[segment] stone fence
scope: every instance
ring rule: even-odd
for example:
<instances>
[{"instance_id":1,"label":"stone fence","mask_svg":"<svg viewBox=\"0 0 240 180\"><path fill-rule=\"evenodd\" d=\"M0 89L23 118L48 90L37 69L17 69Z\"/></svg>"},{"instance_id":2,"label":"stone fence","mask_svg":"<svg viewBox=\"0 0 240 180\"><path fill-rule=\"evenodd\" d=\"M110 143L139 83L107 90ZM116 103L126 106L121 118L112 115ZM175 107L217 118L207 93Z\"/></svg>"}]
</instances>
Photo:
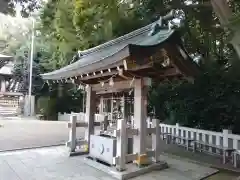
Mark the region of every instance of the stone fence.
<instances>
[{"instance_id":1,"label":"stone fence","mask_svg":"<svg viewBox=\"0 0 240 180\"><path fill-rule=\"evenodd\" d=\"M73 112L69 113L65 113L61 114L63 113L58 113L58 121L65 121L69 122L70 121L70 117L72 116L76 116L77 117L77 121L83 121L84 123L85 119L85 113L82 112L78 113ZM103 121L104 119L104 115L99 114L95 114L95 121L98 122Z\"/></svg>"},{"instance_id":2,"label":"stone fence","mask_svg":"<svg viewBox=\"0 0 240 180\"><path fill-rule=\"evenodd\" d=\"M221 132L217 132L204 130L200 129L189 128L181 126L177 123L178 124L174 125L160 124L160 126L161 132L166 133L170 133L174 135L184 137L198 141L202 141L208 144L212 144L217 146L221 146L235 149L236 150L240 151L240 135L234 134L232 134L231 130L227 130L225 129ZM206 150L210 153L221 153L216 150L216 149L210 147Z\"/></svg>"},{"instance_id":3,"label":"stone fence","mask_svg":"<svg viewBox=\"0 0 240 180\"><path fill-rule=\"evenodd\" d=\"M239 151L240 153L240 135L234 134L232 134L231 130L224 129L222 132L217 132L199 129L185 127L181 126L177 123L176 125L172 125L164 124L160 123L160 129L162 133L171 133L171 134L191 139L195 139L197 141L202 141L208 144L212 144L217 146L221 146L235 149ZM77 118L77 121L84 121L85 117L85 113L77 113L71 112L73 113L65 113L63 114L59 113L58 116L58 120L61 121L70 121L70 117L74 114ZM103 121L104 117L104 115L99 114L95 114L95 122L99 122ZM206 150L212 153L221 153L216 150L216 149L210 147Z\"/></svg>"}]
</instances>

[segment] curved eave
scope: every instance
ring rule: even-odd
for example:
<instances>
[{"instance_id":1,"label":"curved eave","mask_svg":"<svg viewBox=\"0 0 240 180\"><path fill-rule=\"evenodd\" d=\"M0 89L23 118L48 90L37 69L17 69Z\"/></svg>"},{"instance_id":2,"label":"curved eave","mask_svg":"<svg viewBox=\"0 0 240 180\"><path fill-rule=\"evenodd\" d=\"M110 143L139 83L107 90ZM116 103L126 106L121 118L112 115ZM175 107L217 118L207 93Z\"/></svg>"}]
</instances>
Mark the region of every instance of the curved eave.
<instances>
[{"instance_id":1,"label":"curved eave","mask_svg":"<svg viewBox=\"0 0 240 180\"><path fill-rule=\"evenodd\" d=\"M157 45L164 42L165 41L174 33L174 30L164 30L152 36L149 36L149 31L144 31L143 33L129 39L124 42L119 43L121 44L116 44L112 46L109 46L101 51L96 51L96 52L82 58L76 62L60 69L49 73L43 74L41 75L43 79L48 80L57 80L64 79L85 74L94 72L105 68L110 66L114 67L118 66L123 65L123 59L124 59L130 56L129 47L131 45L146 46L152 46Z\"/></svg>"},{"instance_id":2,"label":"curved eave","mask_svg":"<svg viewBox=\"0 0 240 180\"><path fill-rule=\"evenodd\" d=\"M126 58L129 54L128 48L126 47L124 47L117 52L110 54L107 56L103 57L99 60L95 61L92 63L85 66L78 66L78 62L72 64L70 64L74 66L70 66L69 64L69 68L63 68L49 73L43 74L41 75L43 79L48 80L59 80L68 78L81 75L83 74L87 74L92 72L99 71L105 68L106 67L112 66L114 67L122 65L124 63L120 60ZM90 58L82 59L78 61L89 59L93 59L96 57L91 57Z\"/></svg>"}]
</instances>

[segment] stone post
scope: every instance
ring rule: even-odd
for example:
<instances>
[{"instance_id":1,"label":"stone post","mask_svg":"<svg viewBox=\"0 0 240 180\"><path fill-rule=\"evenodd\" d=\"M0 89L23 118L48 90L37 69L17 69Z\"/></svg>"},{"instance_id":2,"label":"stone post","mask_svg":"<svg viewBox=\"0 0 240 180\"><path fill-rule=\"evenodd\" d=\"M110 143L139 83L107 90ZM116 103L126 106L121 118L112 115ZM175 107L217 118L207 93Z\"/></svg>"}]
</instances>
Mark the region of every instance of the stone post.
<instances>
[{"instance_id":1,"label":"stone post","mask_svg":"<svg viewBox=\"0 0 240 180\"><path fill-rule=\"evenodd\" d=\"M176 136L179 136L179 123L176 123Z\"/></svg>"},{"instance_id":2,"label":"stone post","mask_svg":"<svg viewBox=\"0 0 240 180\"><path fill-rule=\"evenodd\" d=\"M72 115L71 117L70 115L70 121L71 127L69 131L69 141L70 145L69 149L70 147L70 152L75 152L76 146L76 127L77 117Z\"/></svg>"},{"instance_id":3,"label":"stone post","mask_svg":"<svg viewBox=\"0 0 240 180\"><path fill-rule=\"evenodd\" d=\"M223 129L222 133L223 131L223 147L228 147L228 134L232 134L232 131L227 129Z\"/></svg>"},{"instance_id":4,"label":"stone post","mask_svg":"<svg viewBox=\"0 0 240 180\"><path fill-rule=\"evenodd\" d=\"M229 147L228 139L228 135L233 133L232 132L232 131L227 129L223 129L223 147L227 148L228 147ZM226 151L223 151L223 164L227 163L226 162L226 158L229 154L228 155Z\"/></svg>"},{"instance_id":5,"label":"stone post","mask_svg":"<svg viewBox=\"0 0 240 180\"><path fill-rule=\"evenodd\" d=\"M119 157L119 162L118 160L117 166L116 166L119 171L124 171L126 168L126 158L127 142L126 144L127 140L126 123L125 119L121 119L117 121L117 129L120 133L119 137L118 135L117 138L117 145L116 156Z\"/></svg>"},{"instance_id":6,"label":"stone post","mask_svg":"<svg viewBox=\"0 0 240 180\"><path fill-rule=\"evenodd\" d=\"M30 96L26 95L24 98L24 116L34 116L35 114L35 96Z\"/></svg>"},{"instance_id":7,"label":"stone post","mask_svg":"<svg viewBox=\"0 0 240 180\"><path fill-rule=\"evenodd\" d=\"M152 137L152 147L154 148L155 152L154 160L155 162L159 162L160 160L160 143L159 145L160 141L160 127L159 122L160 124L159 120L154 118L153 120L152 118L152 124L154 128L155 126L155 135L153 132Z\"/></svg>"}]
</instances>

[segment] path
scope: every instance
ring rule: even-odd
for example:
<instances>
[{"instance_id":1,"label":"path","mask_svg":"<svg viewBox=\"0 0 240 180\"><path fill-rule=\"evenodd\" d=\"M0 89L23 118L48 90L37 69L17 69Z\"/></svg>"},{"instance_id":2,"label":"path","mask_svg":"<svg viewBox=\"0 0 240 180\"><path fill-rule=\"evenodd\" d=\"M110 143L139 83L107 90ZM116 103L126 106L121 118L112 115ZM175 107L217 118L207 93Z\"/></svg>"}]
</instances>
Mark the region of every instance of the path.
<instances>
[{"instance_id":1,"label":"path","mask_svg":"<svg viewBox=\"0 0 240 180\"><path fill-rule=\"evenodd\" d=\"M68 130L66 127L66 122L50 121L38 121L30 119L28 120L0 120L0 125L3 125L0 128L0 151L5 150L17 149L26 148L46 146L56 145L63 144L67 141L68 137ZM200 161L203 163L219 168L226 168L240 172L240 169L236 169L231 165L222 165L221 160L215 157L201 153L195 153L189 152L182 148L175 145L167 145L163 142L161 142L161 151L186 158L190 159L193 161ZM78 137L83 136L83 129L78 130ZM240 174L237 174L232 177L240 176Z\"/></svg>"},{"instance_id":2,"label":"path","mask_svg":"<svg viewBox=\"0 0 240 180\"><path fill-rule=\"evenodd\" d=\"M26 148L46 146L65 144L68 138L68 130L65 122L51 121L43 121L28 119L30 120L8 120L7 121L5 117L4 120L0 120L0 151L7 150ZM78 127L78 137L83 135L83 129Z\"/></svg>"},{"instance_id":3,"label":"path","mask_svg":"<svg viewBox=\"0 0 240 180\"><path fill-rule=\"evenodd\" d=\"M66 153L66 149L63 147L55 147L53 148L47 148L13 152L4 153L0 153L0 180L115 180L103 172L97 170L83 163L83 157L79 156L71 157L69 158ZM146 174L132 179L135 180L147 180L145 179L154 180L197 180L205 176L204 175L217 171L211 168L188 162L184 160L175 159L169 156L162 156L161 158L169 163L170 168L160 171L155 171L151 173Z\"/></svg>"},{"instance_id":4,"label":"path","mask_svg":"<svg viewBox=\"0 0 240 180\"><path fill-rule=\"evenodd\" d=\"M18 110L18 107L9 106L5 106L0 104L0 115L3 116L7 116L16 115Z\"/></svg>"},{"instance_id":5,"label":"path","mask_svg":"<svg viewBox=\"0 0 240 180\"><path fill-rule=\"evenodd\" d=\"M203 165L209 166L215 168L220 169L221 173L218 174L212 178L209 178L209 180L230 180L235 179L240 176L240 168L234 168L232 164L230 163L224 164L223 166L222 161L223 160L219 157L214 156L203 153L197 152L187 151L182 147L178 146L174 144L165 144L162 140L161 143L161 151L167 154L173 155L176 158L183 158L189 160L190 162L199 163Z\"/></svg>"}]
</instances>

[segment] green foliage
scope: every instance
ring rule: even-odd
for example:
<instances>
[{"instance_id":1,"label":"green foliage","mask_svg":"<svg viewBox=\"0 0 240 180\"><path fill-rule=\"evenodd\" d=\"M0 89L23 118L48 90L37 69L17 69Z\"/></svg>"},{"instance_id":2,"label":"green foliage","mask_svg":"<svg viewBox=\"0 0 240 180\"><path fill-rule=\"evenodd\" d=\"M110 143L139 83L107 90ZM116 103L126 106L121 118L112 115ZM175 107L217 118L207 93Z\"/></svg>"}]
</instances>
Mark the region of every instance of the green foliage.
<instances>
[{"instance_id":1,"label":"green foliage","mask_svg":"<svg viewBox=\"0 0 240 180\"><path fill-rule=\"evenodd\" d=\"M152 92L150 100L153 105L156 108L157 116L169 123L175 124L177 122L185 126L200 128L217 131L220 131L225 128L230 128L236 133L240 133L239 127L240 108L240 104L238 100L240 96L239 90L240 86L240 76L239 71L236 71L240 64L235 61L234 66L230 67L226 70L221 70L218 65L212 63L211 68L212 69L206 68L204 73L195 79L194 83L186 82L176 83L165 83L158 85L156 89Z\"/></svg>"},{"instance_id":2,"label":"green foliage","mask_svg":"<svg viewBox=\"0 0 240 180\"><path fill-rule=\"evenodd\" d=\"M165 14L171 10L171 8L183 9L185 13L185 27L183 30L183 35L186 47L189 53L198 53L202 54L205 60L221 61L222 63L231 60L231 55L233 51L232 47L228 45L228 34L225 34L222 28L218 26L219 22L212 10L211 6L204 6L202 1L198 1L198 5L186 6L183 1L154 0L138 1L102 0L89 0L85 1L81 0L57 0L59 1L49 0L46 4L41 12L41 31L46 38L48 44L51 44L53 52L50 63L55 63L55 67L59 68L68 64L72 61L73 54L78 50L86 49L120 36L125 34L133 30L148 24L159 18L159 15ZM240 3L234 1L231 6L236 12Z\"/></svg>"},{"instance_id":3,"label":"green foliage","mask_svg":"<svg viewBox=\"0 0 240 180\"><path fill-rule=\"evenodd\" d=\"M19 11L22 16L24 17L28 17L29 15L30 14L37 9L40 8L40 7L42 0L1 0L0 3L0 13L8 14L13 15L14 15Z\"/></svg>"},{"instance_id":4,"label":"green foliage","mask_svg":"<svg viewBox=\"0 0 240 180\"><path fill-rule=\"evenodd\" d=\"M49 120L53 120L57 119L57 113L56 108L57 103L56 98L55 98L48 96L42 96L44 97L39 97L37 101L37 113L39 113L44 116L44 119Z\"/></svg>"},{"instance_id":5,"label":"green foliage","mask_svg":"<svg viewBox=\"0 0 240 180\"><path fill-rule=\"evenodd\" d=\"M213 130L219 130L232 126L233 131L238 132L239 104L237 100L239 96L240 77L238 73L239 65L233 61L237 59L231 46L228 45L228 36L220 26L218 19L213 12L211 7L202 5L202 1L195 0L199 3L191 6L186 6L182 0L176 1L162 0L128 1L98 0L57 0L59 1L50 0L46 4L41 13L41 31L44 36L49 48L51 55L45 63L45 67L51 67L47 70L59 68L68 64L72 61L72 57L76 50L82 50L92 47L129 32L152 22L162 15L166 13L172 8L182 9L185 13L185 26L183 30L183 38L187 49L190 54L203 54L203 60L200 64L204 70L203 74L196 78L194 84L185 81L181 82L164 82L153 86L150 95L149 93L150 104L160 118L170 123L174 123L178 122L183 125ZM57 101L57 107L61 107L58 111L73 111L81 106L80 101L81 97L78 91L69 85L64 88L64 96ZM231 6L236 14L239 10L239 1L231 1ZM76 106L70 106L76 102ZM77 97L76 101L73 99Z\"/></svg>"},{"instance_id":6,"label":"green foliage","mask_svg":"<svg viewBox=\"0 0 240 180\"><path fill-rule=\"evenodd\" d=\"M9 55L14 55L16 50L21 47L21 44L28 39L29 39L29 31L31 26L31 22L30 19L26 19L18 17L13 17L5 15L0 13L0 45L1 43L0 49L0 53L8 54Z\"/></svg>"},{"instance_id":7,"label":"green foliage","mask_svg":"<svg viewBox=\"0 0 240 180\"><path fill-rule=\"evenodd\" d=\"M54 69L67 65L71 60L74 54L78 48L79 44L81 41L78 37L77 33L73 24L73 17L72 13L73 9L73 1L69 1L65 0L57 1L50 0L45 6L41 13L41 24L40 28L41 32L45 37L45 39L51 47L52 51L52 56L49 61Z\"/></svg>"},{"instance_id":8,"label":"green foliage","mask_svg":"<svg viewBox=\"0 0 240 180\"><path fill-rule=\"evenodd\" d=\"M29 65L28 60L25 60L21 63L15 64L13 69L13 73L14 79L18 82L20 82L20 87L19 91L24 93L28 93L29 83ZM32 94L34 95L38 94L41 90L42 88L43 82L40 75L41 72L39 63L33 62L33 68L32 66L33 71L32 78Z\"/></svg>"},{"instance_id":9,"label":"green foliage","mask_svg":"<svg viewBox=\"0 0 240 180\"><path fill-rule=\"evenodd\" d=\"M43 86L43 81L41 78L40 74L46 72L46 68L47 66L47 70L51 68L50 64L45 65L48 60L49 57L51 57L50 47L44 44L40 37L36 37L35 39L33 57L33 63L32 90L32 94L36 95L39 94ZM19 49L15 50L15 62L13 72L14 79L19 82L20 82L20 91L24 93L28 93L29 81L29 76L30 56L30 49L31 41L27 40L23 43L22 43Z\"/></svg>"}]
</instances>

